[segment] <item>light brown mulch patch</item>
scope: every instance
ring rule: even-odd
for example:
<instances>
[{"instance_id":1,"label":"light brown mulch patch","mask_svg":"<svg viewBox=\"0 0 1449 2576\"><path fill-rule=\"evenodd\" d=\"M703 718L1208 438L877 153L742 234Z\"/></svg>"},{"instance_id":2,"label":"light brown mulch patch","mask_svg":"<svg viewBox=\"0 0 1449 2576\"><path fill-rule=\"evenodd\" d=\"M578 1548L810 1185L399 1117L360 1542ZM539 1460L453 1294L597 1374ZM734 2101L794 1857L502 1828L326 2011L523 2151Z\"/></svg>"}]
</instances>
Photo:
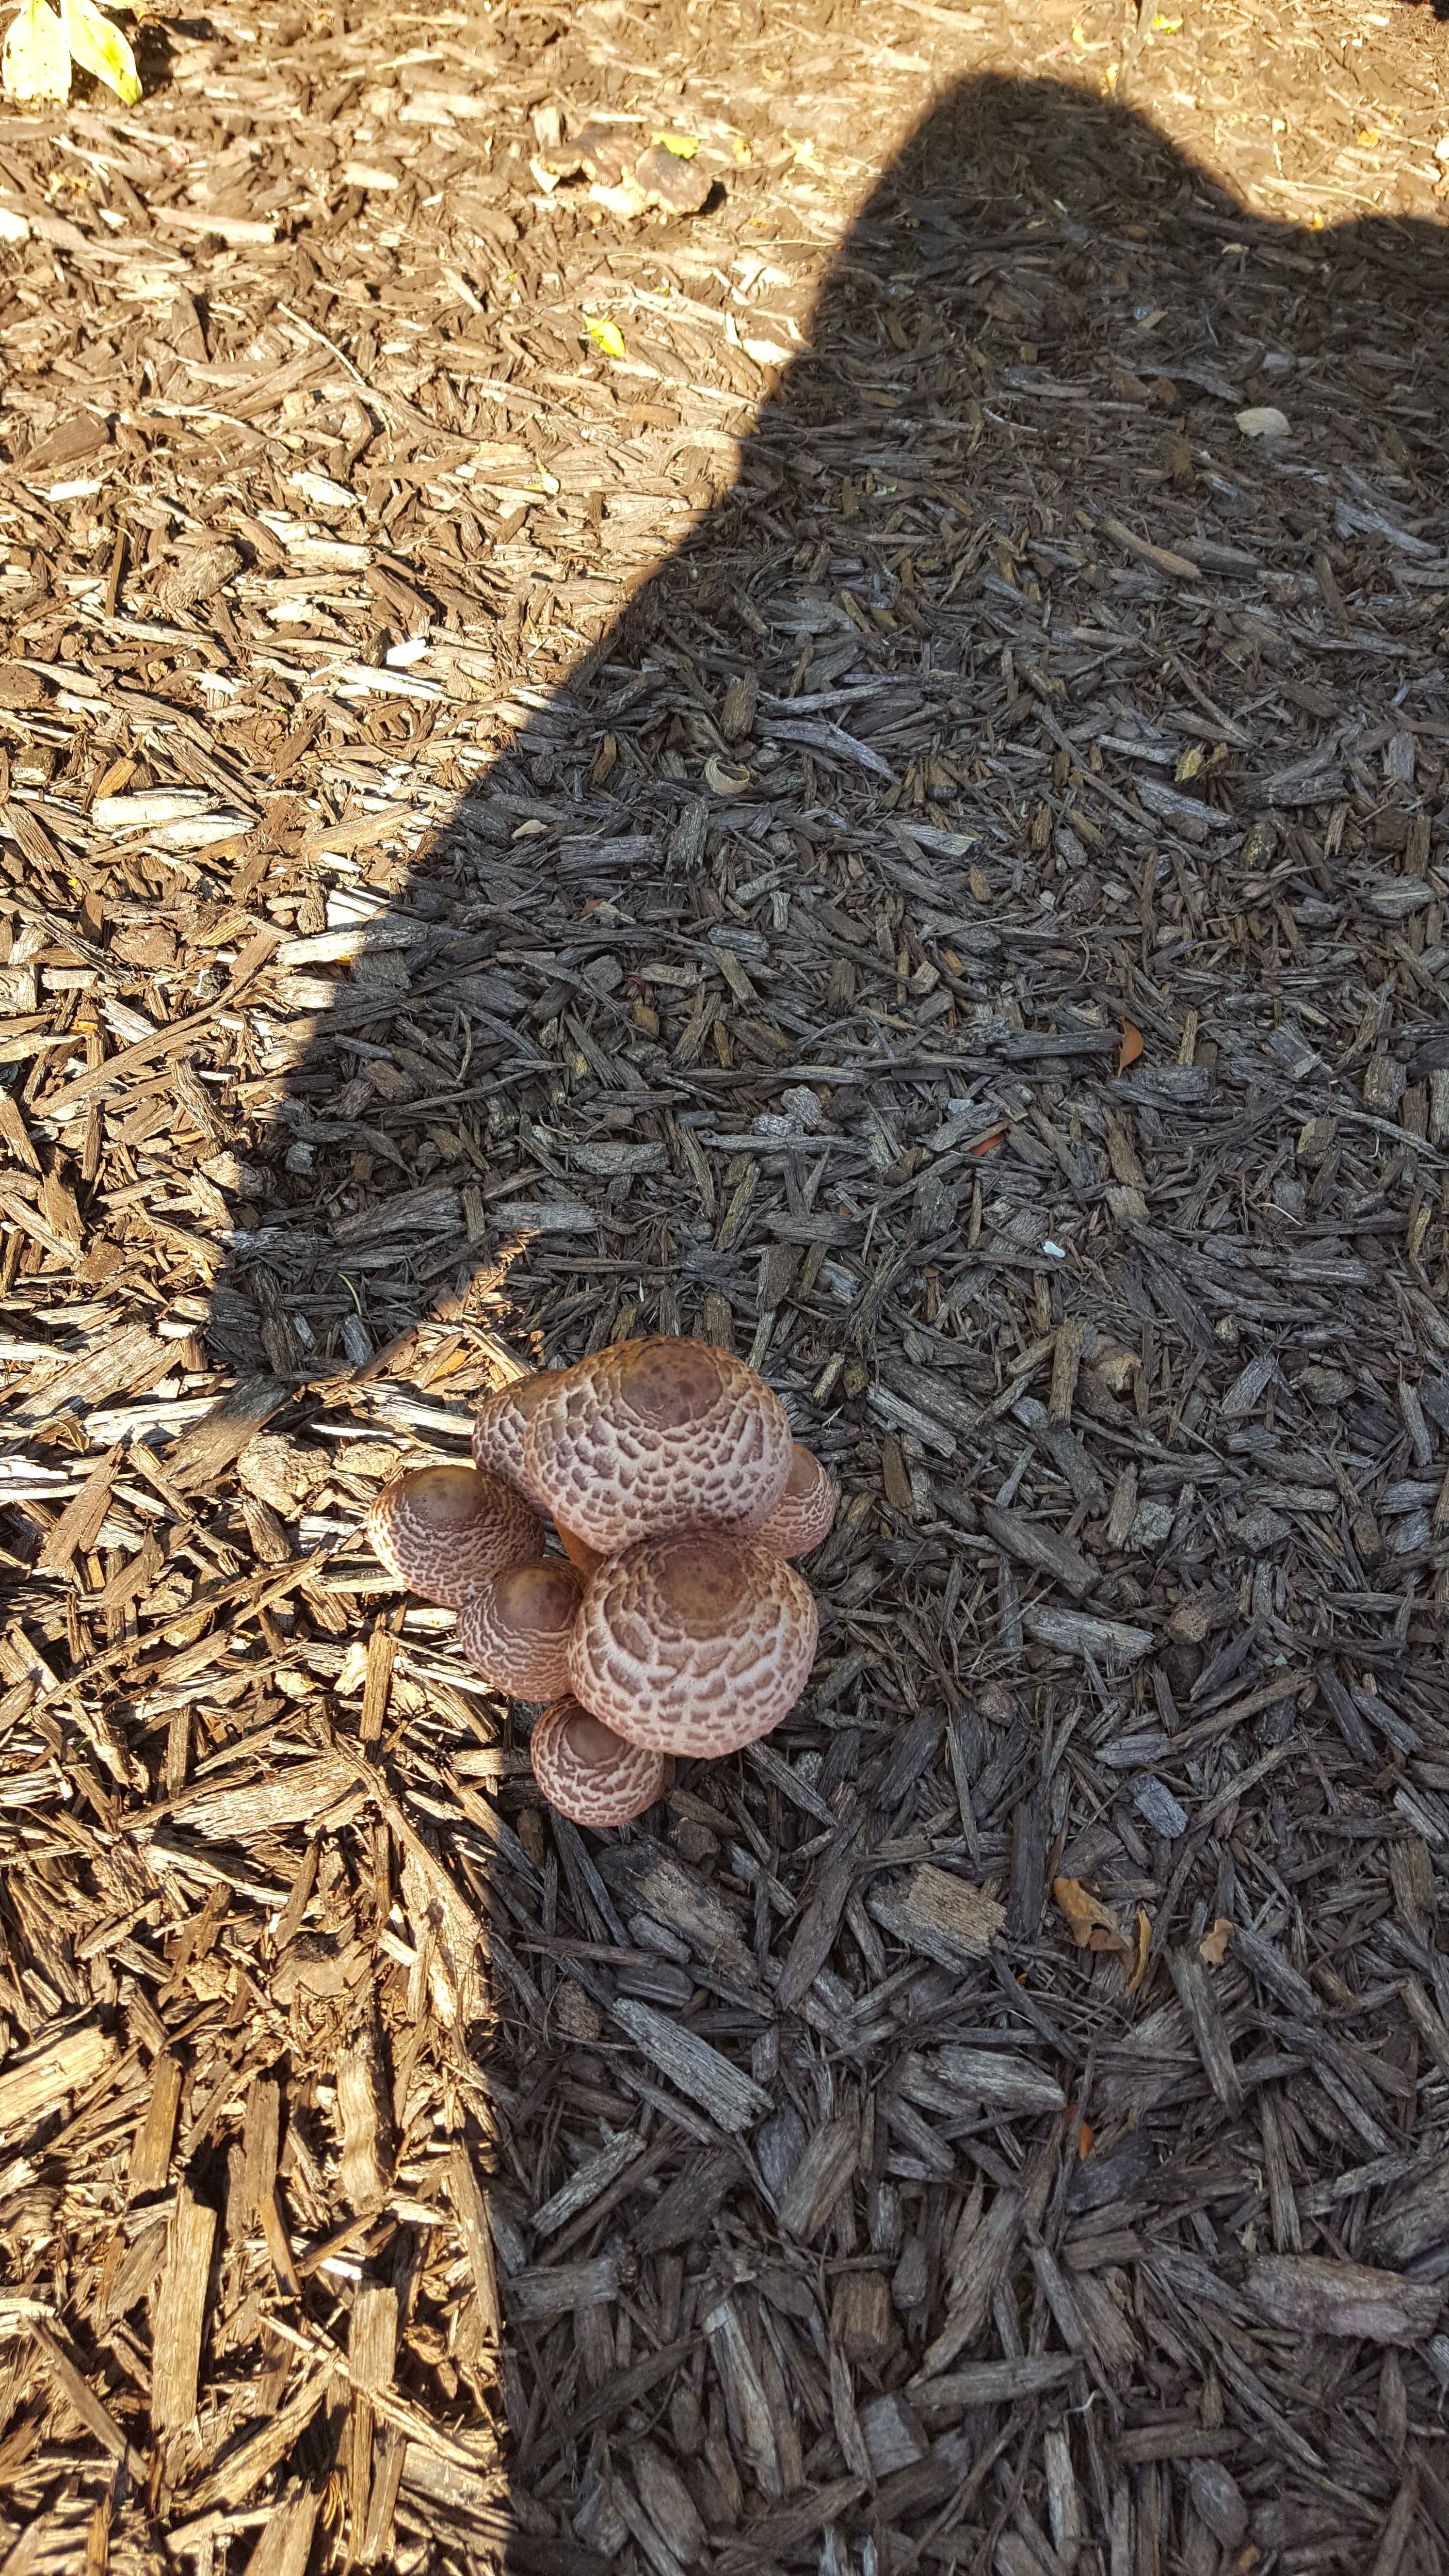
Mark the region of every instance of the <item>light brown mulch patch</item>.
<instances>
[{"instance_id":1,"label":"light brown mulch patch","mask_svg":"<svg viewBox=\"0 0 1449 2576\"><path fill-rule=\"evenodd\" d=\"M1407 8L1111 10L582 7L152 23L147 101L2 118L4 468L4 1341L0 2222L7 2246L3 2568L388 2566L859 2571L1439 2568L1449 2503L1440 2457L1449 1994L1435 1930L1449 1824L1443 1641L1449 1484L1443 431L1442 25ZM462 1453L472 1397L511 1369L645 1330L698 1332L753 1356L842 1487L838 1530L807 1568L823 1614L818 1675L792 1721L736 1764L688 1768L642 1829L584 1837L536 1803L520 1723L360 1551L365 1504L401 1461ZM634 211L566 145L612 116L633 145L690 134L713 190L695 217Z\"/></svg>"}]
</instances>

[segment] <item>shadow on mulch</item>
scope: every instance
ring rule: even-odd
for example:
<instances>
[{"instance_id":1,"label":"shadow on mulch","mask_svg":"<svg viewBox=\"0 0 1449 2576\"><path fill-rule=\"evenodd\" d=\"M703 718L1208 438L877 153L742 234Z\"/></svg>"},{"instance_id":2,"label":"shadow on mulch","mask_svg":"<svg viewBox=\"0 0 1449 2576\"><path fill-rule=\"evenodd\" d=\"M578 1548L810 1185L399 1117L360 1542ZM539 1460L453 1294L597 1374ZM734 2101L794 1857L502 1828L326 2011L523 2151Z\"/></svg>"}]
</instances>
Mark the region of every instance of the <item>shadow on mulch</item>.
<instances>
[{"instance_id":1,"label":"shadow on mulch","mask_svg":"<svg viewBox=\"0 0 1449 2576\"><path fill-rule=\"evenodd\" d=\"M583 1838L514 1803L533 1873L500 1867L503 1931L558 1962L488 2046L515 2159L499 2158L519 2565L581 2569L713 2534L718 2568L886 2566L1216 2565L1219 2542L1344 2564L1445 2498L1404 2427L1435 2409L1420 2298L1405 2355L1354 2342L1305 2251L1439 2277L1444 2263L1401 2196L1414 2165L1412 2040L1369 2081L1320 2018L1415 1974L1433 2027L1435 1860L1420 1834L1363 1807L1385 1762L1438 1743L1433 1532L1394 1553L1348 1452L1428 1488L1441 1411L1398 1414L1397 1374L1444 1368L1405 1231L1433 1194L1423 1101L1449 1056L1433 986L1391 943L1422 914L1437 722L1413 573L1436 555L1402 474L1436 470L1444 397L1444 235L1396 220L1290 233L1246 216L1137 118L1054 85L980 81L937 104L850 231L732 487L488 775L402 901L435 920L458 894L475 931L400 997L355 998L333 1013L293 1086L301 1133L393 1056L399 1010L452 997L474 1022L468 1083L504 1105L516 1178L427 1208L413 1201L415 1313L495 1321L520 1356L561 1360L627 1331L693 1331L752 1352L857 1502L814 1576L825 1608L824 1687L779 1739L797 1767L737 1789L696 1768L639 1832ZM623 2118L619 2087L660 2106L648 2153L684 2206L581 2243L563 2304L522 2188L542 2107ZM961 1959L888 1874L934 1848L921 1820L960 1801L947 1863L1006 1883L1008 1977ZM1099 1879L1126 1922L1142 1906L1162 1968L1133 2005L1107 1957L1084 1979L1044 1944L1051 1873ZM1390 1930L1367 1963L1305 1939L1292 1884L1346 1804L1388 1842L1339 1844ZM668 2044L636 2051L639 1999L710 2034L746 2109L696 2093L671 2145ZM681 1885L753 1889L753 1985L723 1983ZM1018 2071L985 2121L912 2053L966 2027ZM1205 1976L1196 1944L1215 1915L1262 1924L1263 1973ZM1098 2124L1103 2178L1061 2159L1062 2113L1035 2108L1025 2061ZM349 1222L353 1293L397 1273L387 1195ZM1031 1394L1030 1372L1077 1321L1082 1380L1059 1422ZM1362 419L1332 421L1310 361L1358 347ZM970 1138L1012 1134L1022 1189L983 1204ZM1348 611L1344 548L1381 549L1383 591ZM984 2290L970 2251L995 2202L1018 2212ZM823 2200L794 2179L838 2128L849 2148ZM1142 1070L1113 1074L1119 1021L1147 1034ZM1288 431L1250 443L1233 416L1274 408ZM1356 878L1409 891L1356 914ZM1305 1830L1281 1791L1318 1774ZM406 1371L406 1332L372 1366Z\"/></svg>"}]
</instances>

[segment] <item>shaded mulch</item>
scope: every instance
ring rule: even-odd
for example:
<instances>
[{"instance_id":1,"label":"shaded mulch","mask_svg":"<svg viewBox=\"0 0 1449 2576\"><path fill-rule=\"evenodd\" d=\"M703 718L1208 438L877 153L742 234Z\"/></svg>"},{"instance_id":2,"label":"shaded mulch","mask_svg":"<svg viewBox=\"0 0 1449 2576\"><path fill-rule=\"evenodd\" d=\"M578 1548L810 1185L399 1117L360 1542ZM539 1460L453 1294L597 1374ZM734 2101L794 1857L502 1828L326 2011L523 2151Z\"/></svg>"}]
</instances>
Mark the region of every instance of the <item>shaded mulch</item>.
<instances>
[{"instance_id":1,"label":"shaded mulch","mask_svg":"<svg viewBox=\"0 0 1449 2576\"><path fill-rule=\"evenodd\" d=\"M647 2570L1432 2570L1442 2565L1449 2010L1436 1893L1449 1842L1446 876L1444 30L1426 10L1163 10L814 9L584 6L149 22L147 100L0 119L5 446L3 1307L0 2216L7 2252L1 2567ZM511 1373L642 1331L695 1332L752 1357L841 1486L838 1528L806 1569L823 1611L818 1672L788 1724L735 1763L689 1767L640 1828L582 1836L536 1801L526 1731L361 1549L365 1506L399 1464L464 1453L472 1400ZM629 199L628 162L671 133L710 192L687 218ZM570 139L623 119L621 168L591 178Z\"/></svg>"}]
</instances>

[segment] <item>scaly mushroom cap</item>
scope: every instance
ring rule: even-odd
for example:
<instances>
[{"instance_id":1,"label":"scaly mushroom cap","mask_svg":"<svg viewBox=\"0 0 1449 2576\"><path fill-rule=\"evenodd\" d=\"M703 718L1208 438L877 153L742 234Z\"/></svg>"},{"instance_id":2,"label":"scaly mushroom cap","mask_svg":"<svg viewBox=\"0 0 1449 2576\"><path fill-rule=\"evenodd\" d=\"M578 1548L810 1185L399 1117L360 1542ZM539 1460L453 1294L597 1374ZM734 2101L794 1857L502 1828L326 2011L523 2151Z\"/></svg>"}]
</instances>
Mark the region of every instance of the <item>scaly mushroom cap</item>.
<instances>
[{"instance_id":1,"label":"scaly mushroom cap","mask_svg":"<svg viewBox=\"0 0 1449 2576\"><path fill-rule=\"evenodd\" d=\"M585 1577L567 1560L549 1558L510 1568L479 1585L459 1614L458 1637L465 1656L490 1686L530 1701L552 1700L568 1688L567 1642L583 1597Z\"/></svg>"},{"instance_id":2,"label":"scaly mushroom cap","mask_svg":"<svg viewBox=\"0 0 1449 2576\"><path fill-rule=\"evenodd\" d=\"M542 1369L489 1395L478 1408L472 1434L472 1454L477 1467L524 1493L529 1492L524 1465L524 1438L527 1422L536 1406L559 1382L566 1372Z\"/></svg>"},{"instance_id":3,"label":"scaly mushroom cap","mask_svg":"<svg viewBox=\"0 0 1449 2576\"><path fill-rule=\"evenodd\" d=\"M572 1369L539 1401L528 1422L524 1447L528 1486L558 1522L607 1555L639 1539L705 1521L748 1528L766 1518L786 1488L793 1449L789 1424L777 1397L753 1371L730 1354L693 1340L657 1337L606 1347Z\"/></svg>"},{"instance_id":4,"label":"scaly mushroom cap","mask_svg":"<svg viewBox=\"0 0 1449 2576\"><path fill-rule=\"evenodd\" d=\"M729 1530L696 1528L641 1541L605 1563L591 1580L568 1645L570 1683L579 1701L631 1742L669 1753L713 1759L764 1736L786 1715L806 1683L815 1653L819 1625L815 1603L805 1583L779 1555Z\"/></svg>"},{"instance_id":5,"label":"scaly mushroom cap","mask_svg":"<svg viewBox=\"0 0 1449 2576\"><path fill-rule=\"evenodd\" d=\"M529 1745L533 1773L546 1798L574 1823L597 1827L622 1824L643 1815L662 1790L669 1766L661 1753L633 1745L583 1709L574 1697L564 1696L544 1711L535 1724Z\"/></svg>"},{"instance_id":6,"label":"scaly mushroom cap","mask_svg":"<svg viewBox=\"0 0 1449 2576\"><path fill-rule=\"evenodd\" d=\"M836 1507L835 1491L821 1463L803 1444L795 1442L786 1490L769 1517L751 1532L754 1541L786 1559L804 1554L820 1545L833 1526Z\"/></svg>"},{"instance_id":7,"label":"scaly mushroom cap","mask_svg":"<svg viewBox=\"0 0 1449 2576\"><path fill-rule=\"evenodd\" d=\"M382 1491L368 1512L367 1538L383 1565L427 1601L459 1610L479 1584L509 1568L541 1558L546 1540L541 1522L526 1500L498 1478L467 1467L442 1465L409 1470Z\"/></svg>"}]
</instances>

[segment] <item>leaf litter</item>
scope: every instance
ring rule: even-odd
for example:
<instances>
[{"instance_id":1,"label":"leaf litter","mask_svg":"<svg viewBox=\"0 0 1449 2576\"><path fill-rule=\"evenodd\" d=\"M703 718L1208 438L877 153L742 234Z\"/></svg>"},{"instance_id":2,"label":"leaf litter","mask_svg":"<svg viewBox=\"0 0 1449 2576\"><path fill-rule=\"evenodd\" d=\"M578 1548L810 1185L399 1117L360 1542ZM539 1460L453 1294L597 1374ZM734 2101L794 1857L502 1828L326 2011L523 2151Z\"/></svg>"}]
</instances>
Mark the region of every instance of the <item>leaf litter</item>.
<instances>
[{"instance_id":1,"label":"leaf litter","mask_svg":"<svg viewBox=\"0 0 1449 2576\"><path fill-rule=\"evenodd\" d=\"M827 2569L1438 2566L1448 2007L1442 1956L1446 1456L1443 627L1441 51L1425 14L1208 8L1128 30L1109 9L628 12L604 0L544 17L146 20L146 102L3 117L6 390L3 915L4 1849L0 2214L9 2260L1 2540L19 2567ZM815 1685L787 1728L732 1766L687 1770L643 1830L587 1839L538 1807L512 1719L361 1550L365 1506L398 1464L460 1455L479 1392L616 1335L683 1328L749 1353L842 1486L840 1525L809 1571L827 1617ZM649 206L645 150L689 175L698 213ZM1090 1890L1084 1947L1051 1889Z\"/></svg>"}]
</instances>

